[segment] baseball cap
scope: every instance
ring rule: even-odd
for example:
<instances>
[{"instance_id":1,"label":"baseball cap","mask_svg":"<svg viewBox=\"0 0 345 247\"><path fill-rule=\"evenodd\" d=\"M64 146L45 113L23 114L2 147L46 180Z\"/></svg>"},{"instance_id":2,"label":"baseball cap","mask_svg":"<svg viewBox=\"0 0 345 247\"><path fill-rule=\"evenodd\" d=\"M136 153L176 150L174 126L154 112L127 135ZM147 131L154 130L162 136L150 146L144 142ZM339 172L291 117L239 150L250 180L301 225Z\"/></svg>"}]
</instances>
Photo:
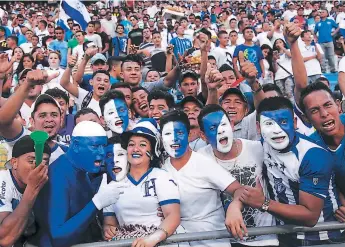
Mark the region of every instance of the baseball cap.
<instances>
[{"instance_id":1,"label":"baseball cap","mask_svg":"<svg viewBox=\"0 0 345 247\"><path fill-rule=\"evenodd\" d=\"M36 110L37 111L38 106L43 103L51 103L55 105L59 108L59 109L61 113L61 108L58 102L51 96L47 94L42 94L38 96L36 100L32 105L31 107L31 111L33 114Z\"/></svg>"},{"instance_id":2,"label":"baseball cap","mask_svg":"<svg viewBox=\"0 0 345 247\"><path fill-rule=\"evenodd\" d=\"M230 88L226 90L222 96L220 100L221 103L225 97L231 94L235 94L239 96L244 102L248 103L248 101L245 95L237 88Z\"/></svg>"},{"instance_id":3,"label":"baseball cap","mask_svg":"<svg viewBox=\"0 0 345 247\"><path fill-rule=\"evenodd\" d=\"M5 28L2 26L0 26L0 31L5 32L6 32Z\"/></svg>"},{"instance_id":4,"label":"baseball cap","mask_svg":"<svg viewBox=\"0 0 345 247\"><path fill-rule=\"evenodd\" d=\"M35 152L35 146L34 142L29 135L27 135L18 140L14 145L12 151L12 158L17 158L23 155L28 153ZM47 141L44 145L43 153L45 153L49 155L50 157L51 153L51 149L47 143ZM5 166L7 169L11 169L13 167L12 166L9 159L5 164Z\"/></svg>"},{"instance_id":5,"label":"baseball cap","mask_svg":"<svg viewBox=\"0 0 345 247\"><path fill-rule=\"evenodd\" d=\"M191 77L195 79L196 80L198 80L199 76L194 71L190 70L187 70L183 72L180 77L179 83L181 84L182 81L187 77Z\"/></svg>"},{"instance_id":6,"label":"baseball cap","mask_svg":"<svg viewBox=\"0 0 345 247\"><path fill-rule=\"evenodd\" d=\"M98 53L94 55L91 59L91 65L93 65L96 61L100 60L106 63L107 62L107 58L102 54L100 53Z\"/></svg>"},{"instance_id":7,"label":"baseball cap","mask_svg":"<svg viewBox=\"0 0 345 247\"><path fill-rule=\"evenodd\" d=\"M186 103L191 102L195 103L197 105L201 108L205 107L204 106L203 103L196 98L192 96L187 96L183 98L179 104L180 108L183 108Z\"/></svg>"},{"instance_id":8,"label":"baseball cap","mask_svg":"<svg viewBox=\"0 0 345 247\"><path fill-rule=\"evenodd\" d=\"M289 5L294 5L294 3L293 2L289 2L288 6Z\"/></svg>"},{"instance_id":9,"label":"baseball cap","mask_svg":"<svg viewBox=\"0 0 345 247\"><path fill-rule=\"evenodd\" d=\"M23 77L27 75L27 73L33 70L34 69L24 69L23 71L19 73L18 78L19 80L23 78Z\"/></svg>"}]
</instances>

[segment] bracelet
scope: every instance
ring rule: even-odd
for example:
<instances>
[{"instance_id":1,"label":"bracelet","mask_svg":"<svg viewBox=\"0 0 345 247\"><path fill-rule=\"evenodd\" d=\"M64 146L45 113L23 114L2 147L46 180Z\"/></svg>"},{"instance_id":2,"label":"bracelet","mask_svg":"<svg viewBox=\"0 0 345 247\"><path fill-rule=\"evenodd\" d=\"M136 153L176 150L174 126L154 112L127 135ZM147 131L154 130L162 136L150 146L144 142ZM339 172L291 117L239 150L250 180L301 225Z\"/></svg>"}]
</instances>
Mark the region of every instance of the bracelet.
<instances>
[{"instance_id":1,"label":"bracelet","mask_svg":"<svg viewBox=\"0 0 345 247\"><path fill-rule=\"evenodd\" d=\"M258 89L254 91L253 89L252 92L254 95L258 93L262 90L262 85L258 82L257 82L259 85Z\"/></svg>"},{"instance_id":2,"label":"bracelet","mask_svg":"<svg viewBox=\"0 0 345 247\"><path fill-rule=\"evenodd\" d=\"M68 68L73 69L75 67L70 65L70 64L68 64Z\"/></svg>"},{"instance_id":3,"label":"bracelet","mask_svg":"<svg viewBox=\"0 0 345 247\"><path fill-rule=\"evenodd\" d=\"M160 227L157 229L163 231L166 235L165 240L168 238L169 234L168 233L164 228Z\"/></svg>"}]
</instances>

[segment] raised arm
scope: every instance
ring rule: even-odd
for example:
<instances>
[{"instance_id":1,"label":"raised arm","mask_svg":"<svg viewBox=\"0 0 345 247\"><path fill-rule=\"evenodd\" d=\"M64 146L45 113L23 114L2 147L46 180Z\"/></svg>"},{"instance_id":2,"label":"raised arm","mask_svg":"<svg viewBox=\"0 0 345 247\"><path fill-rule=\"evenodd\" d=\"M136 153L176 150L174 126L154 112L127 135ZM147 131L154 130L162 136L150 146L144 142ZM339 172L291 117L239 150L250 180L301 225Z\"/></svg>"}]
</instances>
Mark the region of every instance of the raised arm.
<instances>
[{"instance_id":1,"label":"raised arm","mask_svg":"<svg viewBox=\"0 0 345 247\"><path fill-rule=\"evenodd\" d=\"M81 62L78 66L78 69L75 75L74 76L74 80L79 84L83 83L82 82L83 76L84 76L85 68L87 64L91 57L95 55L98 51L98 48L95 48L89 47L85 52L84 56Z\"/></svg>"},{"instance_id":2,"label":"raised arm","mask_svg":"<svg viewBox=\"0 0 345 247\"><path fill-rule=\"evenodd\" d=\"M299 49L298 42L298 37L300 36L301 32L300 28L296 25L292 23L287 23L284 27L284 33L287 40L290 46L291 56L292 71L294 76L295 85L294 92L295 101L298 106L301 92L307 85L308 80L307 79L307 74L304 62L303 57Z\"/></svg>"},{"instance_id":3,"label":"raised arm","mask_svg":"<svg viewBox=\"0 0 345 247\"><path fill-rule=\"evenodd\" d=\"M33 170L28 174L28 184L18 205L13 212L0 212L0 246L12 246L21 235L25 229L29 217L37 196L39 192L48 179L47 172L48 174L48 167L43 163ZM10 199L7 203L12 207L11 202L12 198L7 198ZM2 207L7 205L5 203Z\"/></svg>"},{"instance_id":4,"label":"raised arm","mask_svg":"<svg viewBox=\"0 0 345 247\"><path fill-rule=\"evenodd\" d=\"M72 95L75 97L77 97L79 96L78 89L78 85L75 84L70 82L73 67L74 67L77 61L77 59L76 57L71 55L72 56L68 56L68 65L63 74L60 80L60 85Z\"/></svg>"},{"instance_id":5,"label":"raised arm","mask_svg":"<svg viewBox=\"0 0 345 247\"><path fill-rule=\"evenodd\" d=\"M179 65L176 65L167 75L164 79L164 85L169 88L171 88L175 86L176 82L177 81L180 74L180 69Z\"/></svg>"}]
</instances>

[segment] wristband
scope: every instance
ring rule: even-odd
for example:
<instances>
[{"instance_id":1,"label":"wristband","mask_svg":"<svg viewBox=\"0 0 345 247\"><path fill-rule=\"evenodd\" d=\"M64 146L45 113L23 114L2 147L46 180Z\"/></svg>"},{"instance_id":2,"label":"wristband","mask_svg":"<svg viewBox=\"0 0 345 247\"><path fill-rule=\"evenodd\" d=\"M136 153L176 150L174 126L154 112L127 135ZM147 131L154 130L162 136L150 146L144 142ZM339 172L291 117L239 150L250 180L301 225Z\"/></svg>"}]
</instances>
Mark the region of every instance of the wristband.
<instances>
[{"instance_id":1,"label":"wristband","mask_svg":"<svg viewBox=\"0 0 345 247\"><path fill-rule=\"evenodd\" d=\"M169 235L168 233L164 228L160 227L157 229L160 230L164 232L166 236L165 239L167 239Z\"/></svg>"},{"instance_id":2,"label":"wristband","mask_svg":"<svg viewBox=\"0 0 345 247\"><path fill-rule=\"evenodd\" d=\"M259 86L257 90L252 90L252 92L254 95L258 93L262 90L262 87L260 83L258 82L256 82L260 85Z\"/></svg>"}]
</instances>

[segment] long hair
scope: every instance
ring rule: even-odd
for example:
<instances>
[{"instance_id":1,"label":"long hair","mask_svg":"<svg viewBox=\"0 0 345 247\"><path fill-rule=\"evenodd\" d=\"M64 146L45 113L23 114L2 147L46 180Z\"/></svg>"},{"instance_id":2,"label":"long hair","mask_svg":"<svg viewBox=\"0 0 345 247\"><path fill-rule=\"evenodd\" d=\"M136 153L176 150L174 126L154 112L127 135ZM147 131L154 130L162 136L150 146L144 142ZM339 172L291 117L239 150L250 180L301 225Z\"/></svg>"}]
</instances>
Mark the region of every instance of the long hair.
<instances>
[{"instance_id":1,"label":"long hair","mask_svg":"<svg viewBox=\"0 0 345 247\"><path fill-rule=\"evenodd\" d=\"M15 73L18 75L20 75L18 74L24 70L24 67L23 62L24 58L28 57L32 62L33 64L32 69L35 69L35 62L33 56L30 54L24 54L19 63L17 69Z\"/></svg>"},{"instance_id":2,"label":"long hair","mask_svg":"<svg viewBox=\"0 0 345 247\"><path fill-rule=\"evenodd\" d=\"M273 65L273 52L272 48L268 45L267 44L263 44L261 47L261 50L267 49L269 50L268 53L267 57L265 59L268 61L269 65L269 70L272 72L274 72Z\"/></svg>"},{"instance_id":3,"label":"long hair","mask_svg":"<svg viewBox=\"0 0 345 247\"><path fill-rule=\"evenodd\" d=\"M277 41L279 40L283 42L284 44L284 48L287 49L288 49L287 43L283 40L283 39L280 38L276 39L273 45L273 51L278 51L279 52L280 51L278 47L275 45L277 45Z\"/></svg>"}]
</instances>

